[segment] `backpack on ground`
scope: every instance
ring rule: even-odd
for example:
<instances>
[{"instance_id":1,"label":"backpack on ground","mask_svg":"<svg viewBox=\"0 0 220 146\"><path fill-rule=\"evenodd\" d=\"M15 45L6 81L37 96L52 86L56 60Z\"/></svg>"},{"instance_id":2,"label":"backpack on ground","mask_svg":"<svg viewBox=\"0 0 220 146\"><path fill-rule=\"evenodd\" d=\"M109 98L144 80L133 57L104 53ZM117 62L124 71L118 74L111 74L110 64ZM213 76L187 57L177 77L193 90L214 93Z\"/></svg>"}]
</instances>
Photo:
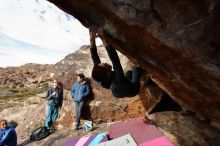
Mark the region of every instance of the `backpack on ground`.
<instances>
[{"instance_id":1,"label":"backpack on ground","mask_svg":"<svg viewBox=\"0 0 220 146\"><path fill-rule=\"evenodd\" d=\"M85 132L87 132L92 131L93 127L93 122L91 121L85 121L85 122L82 127Z\"/></svg>"},{"instance_id":2,"label":"backpack on ground","mask_svg":"<svg viewBox=\"0 0 220 146\"><path fill-rule=\"evenodd\" d=\"M44 127L39 127L34 130L30 136L30 140L35 141L37 141L42 139L46 137L50 134L48 129L46 128L48 127L42 126Z\"/></svg>"}]
</instances>

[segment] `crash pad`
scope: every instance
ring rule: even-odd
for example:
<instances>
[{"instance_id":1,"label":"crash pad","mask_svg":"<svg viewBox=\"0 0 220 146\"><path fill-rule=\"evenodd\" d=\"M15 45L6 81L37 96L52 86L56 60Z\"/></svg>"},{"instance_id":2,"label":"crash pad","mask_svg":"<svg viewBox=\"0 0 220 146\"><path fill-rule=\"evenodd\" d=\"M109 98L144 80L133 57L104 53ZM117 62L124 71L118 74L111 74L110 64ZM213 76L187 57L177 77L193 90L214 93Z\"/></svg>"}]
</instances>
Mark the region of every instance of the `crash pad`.
<instances>
[{"instance_id":1,"label":"crash pad","mask_svg":"<svg viewBox=\"0 0 220 146\"><path fill-rule=\"evenodd\" d=\"M163 135L150 120L147 120L143 118L135 118L128 121L118 122L110 125L109 130L109 137L110 139L114 139L120 137L129 133L131 134L131 135L134 139L137 144L140 144L153 139L158 138L162 136L164 136Z\"/></svg>"},{"instance_id":2,"label":"crash pad","mask_svg":"<svg viewBox=\"0 0 220 146\"><path fill-rule=\"evenodd\" d=\"M109 141L97 144L96 146L137 146L136 142L134 140L130 134L126 134L126 135L119 137Z\"/></svg>"},{"instance_id":3,"label":"crash pad","mask_svg":"<svg viewBox=\"0 0 220 146\"><path fill-rule=\"evenodd\" d=\"M164 136L157 138L143 143L138 146L175 146Z\"/></svg>"},{"instance_id":4,"label":"crash pad","mask_svg":"<svg viewBox=\"0 0 220 146\"><path fill-rule=\"evenodd\" d=\"M94 135L81 137L77 137L69 140L65 142L64 146L93 146L99 143L104 142L108 140L106 133L105 131L104 133L102 133Z\"/></svg>"}]
</instances>

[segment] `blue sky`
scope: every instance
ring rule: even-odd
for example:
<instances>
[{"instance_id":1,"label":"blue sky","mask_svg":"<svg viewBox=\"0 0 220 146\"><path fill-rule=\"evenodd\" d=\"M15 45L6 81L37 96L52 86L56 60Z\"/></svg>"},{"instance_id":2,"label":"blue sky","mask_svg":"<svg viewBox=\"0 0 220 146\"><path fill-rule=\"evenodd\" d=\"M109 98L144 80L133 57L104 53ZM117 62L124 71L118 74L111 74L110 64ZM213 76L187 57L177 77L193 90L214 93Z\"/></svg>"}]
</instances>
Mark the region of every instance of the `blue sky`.
<instances>
[{"instance_id":1,"label":"blue sky","mask_svg":"<svg viewBox=\"0 0 220 146\"><path fill-rule=\"evenodd\" d=\"M80 22L73 17L65 13L52 4L45 0L1 0L0 5L0 67L12 66L16 66L28 63L54 64L62 59L67 55L77 50L82 45L89 45L89 40L88 29L82 26Z\"/></svg>"}]
</instances>

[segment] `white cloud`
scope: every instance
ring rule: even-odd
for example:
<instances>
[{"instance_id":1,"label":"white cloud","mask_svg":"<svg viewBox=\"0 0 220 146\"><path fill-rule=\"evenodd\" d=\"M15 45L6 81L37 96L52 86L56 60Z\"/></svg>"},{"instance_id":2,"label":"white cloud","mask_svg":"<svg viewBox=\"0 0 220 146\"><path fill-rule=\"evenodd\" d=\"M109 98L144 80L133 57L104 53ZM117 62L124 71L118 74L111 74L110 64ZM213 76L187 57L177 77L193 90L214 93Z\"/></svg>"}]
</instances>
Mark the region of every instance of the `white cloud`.
<instances>
[{"instance_id":1,"label":"white cloud","mask_svg":"<svg viewBox=\"0 0 220 146\"><path fill-rule=\"evenodd\" d=\"M76 50L82 45L89 44L88 29L82 26L80 22L72 17L73 16L68 15L56 7L52 4L45 0L1 0L0 3L0 33L19 41L34 45L39 46L39 48L31 47L26 46L27 49L15 46L6 48L11 45L10 44L6 45L4 43L0 44L0 47L6 49L1 49L0 55L1 55L1 61L0 66L16 65L20 65L24 63L30 63L34 62L39 63L55 63L55 60L62 59L66 55ZM49 49L46 56L42 53L42 49L38 49L40 48ZM3 56L1 53L8 53L10 56ZM20 54L10 52L20 52L24 51ZM35 54L29 52L29 48ZM12 55L18 55L15 57ZM43 59L39 59L40 56ZM49 57L47 56L52 55Z\"/></svg>"},{"instance_id":2,"label":"white cloud","mask_svg":"<svg viewBox=\"0 0 220 146\"><path fill-rule=\"evenodd\" d=\"M39 1L39 5L35 0L19 0L21 1L13 0L1 0L0 11L1 27L1 31L9 36L25 42L28 42L32 44L39 45L39 44L43 47L59 50L67 49L71 47L77 47L83 44L88 44L88 30L80 24L80 22L75 19L71 16L67 17L71 19L69 21L65 20L66 14L53 5L48 2L44 0ZM71 32L66 32L67 29Z\"/></svg>"},{"instance_id":3,"label":"white cloud","mask_svg":"<svg viewBox=\"0 0 220 146\"><path fill-rule=\"evenodd\" d=\"M0 34L1 38L0 36L0 65L1 67L12 66L16 66L21 65L27 63L34 63L49 64L53 64L62 59L66 54L66 52L60 51L56 51L49 49L45 48L41 48L41 47L28 44L7 38L7 36Z\"/></svg>"}]
</instances>

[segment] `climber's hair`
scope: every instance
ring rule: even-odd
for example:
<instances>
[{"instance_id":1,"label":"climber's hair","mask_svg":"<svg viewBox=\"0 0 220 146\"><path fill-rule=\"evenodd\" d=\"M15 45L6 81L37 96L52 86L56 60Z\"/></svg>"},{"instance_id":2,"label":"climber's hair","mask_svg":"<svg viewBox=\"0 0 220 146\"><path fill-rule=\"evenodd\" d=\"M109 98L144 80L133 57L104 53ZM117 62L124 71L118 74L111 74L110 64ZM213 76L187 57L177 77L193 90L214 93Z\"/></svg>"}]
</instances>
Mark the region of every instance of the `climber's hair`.
<instances>
[{"instance_id":1,"label":"climber's hair","mask_svg":"<svg viewBox=\"0 0 220 146\"><path fill-rule=\"evenodd\" d=\"M107 74L108 70L102 67L97 64L95 64L92 70L92 78L95 80L99 82L103 81L107 78Z\"/></svg>"}]
</instances>

